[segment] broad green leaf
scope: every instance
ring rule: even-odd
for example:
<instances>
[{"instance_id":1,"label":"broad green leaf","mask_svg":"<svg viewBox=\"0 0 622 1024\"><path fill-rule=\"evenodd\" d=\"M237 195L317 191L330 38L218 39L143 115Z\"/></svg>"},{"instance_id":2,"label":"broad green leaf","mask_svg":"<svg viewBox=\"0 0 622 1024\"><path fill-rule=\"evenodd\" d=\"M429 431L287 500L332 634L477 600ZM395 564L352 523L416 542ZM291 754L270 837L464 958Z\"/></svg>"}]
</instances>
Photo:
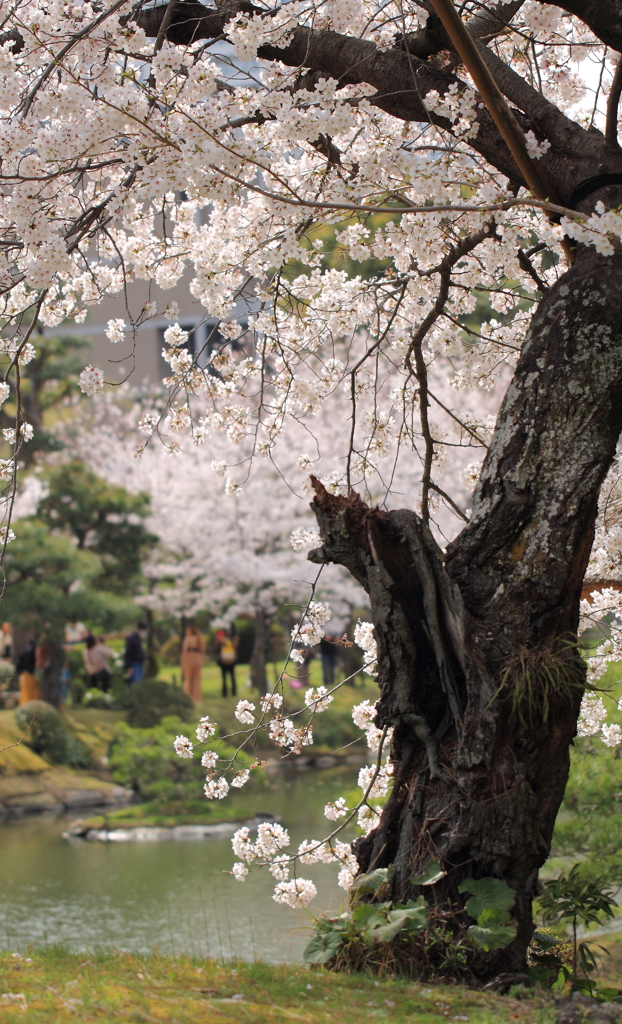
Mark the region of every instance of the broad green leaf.
<instances>
[{"instance_id":1,"label":"broad green leaf","mask_svg":"<svg viewBox=\"0 0 622 1024\"><path fill-rule=\"evenodd\" d=\"M368 941L377 942L387 942L392 940L400 931L405 930L412 934L422 931L427 925L427 909L422 906L416 906L402 910L395 910L388 913L386 921L375 927L370 927L367 933Z\"/></svg>"},{"instance_id":2,"label":"broad green leaf","mask_svg":"<svg viewBox=\"0 0 622 1024\"><path fill-rule=\"evenodd\" d=\"M465 879L458 887L458 891L462 893L466 892L474 894L466 903L465 908L471 918L477 919L484 910L492 909L509 910L515 902L515 891L501 880L490 877L477 880L470 878Z\"/></svg>"},{"instance_id":3,"label":"broad green leaf","mask_svg":"<svg viewBox=\"0 0 622 1024\"><path fill-rule=\"evenodd\" d=\"M375 894L388 879L389 873L389 868L379 868L370 873L361 875L355 879L352 891L354 897L361 893L366 893Z\"/></svg>"},{"instance_id":4,"label":"broad green leaf","mask_svg":"<svg viewBox=\"0 0 622 1024\"><path fill-rule=\"evenodd\" d=\"M477 925L490 928L500 925L507 925L510 921L510 916L507 911L494 908L489 908L481 912L477 919Z\"/></svg>"},{"instance_id":5,"label":"broad green leaf","mask_svg":"<svg viewBox=\"0 0 622 1024\"><path fill-rule=\"evenodd\" d=\"M339 933L343 933L349 930L352 924L352 915L348 913L338 918L321 918L317 920L316 925L318 932L323 933L334 932Z\"/></svg>"},{"instance_id":6,"label":"broad green leaf","mask_svg":"<svg viewBox=\"0 0 622 1024\"><path fill-rule=\"evenodd\" d=\"M411 882L415 885L427 886L435 884L443 878L447 874L442 869L439 861L433 861L424 868L423 872L411 879Z\"/></svg>"},{"instance_id":7,"label":"broad green leaf","mask_svg":"<svg viewBox=\"0 0 622 1024\"><path fill-rule=\"evenodd\" d=\"M352 920L355 926L360 929L364 929L372 917L382 917L382 920L386 920L386 915L382 916L381 912L386 910L391 907L391 902L376 904L358 904L354 909L352 913Z\"/></svg>"},{"instance_id":8,"label":"broad green leaf","mask_svg":"<svg viewBox=\"0 0 622 1024\"><path fill-rule=\"evenodd\" d=\"M319 964L326 963L336 955L343 941L343 934L334 930L316 933L309 942L304 950L303 959L306 963Z\"/></svg>"},{"instance_id":9,"label":"broad green leaf","mask_svg":"<svg viewBox=\"0 0 622 1024\"><path fill-rule=\"evenodd\" d=\"M490 927L482 927L478 925L472 925L468 930L467 934L477 947L488 952L494 950L503 948L511 942L515 935L515 926L511 925L497 925Z\"/></svg>"}]
</instances>

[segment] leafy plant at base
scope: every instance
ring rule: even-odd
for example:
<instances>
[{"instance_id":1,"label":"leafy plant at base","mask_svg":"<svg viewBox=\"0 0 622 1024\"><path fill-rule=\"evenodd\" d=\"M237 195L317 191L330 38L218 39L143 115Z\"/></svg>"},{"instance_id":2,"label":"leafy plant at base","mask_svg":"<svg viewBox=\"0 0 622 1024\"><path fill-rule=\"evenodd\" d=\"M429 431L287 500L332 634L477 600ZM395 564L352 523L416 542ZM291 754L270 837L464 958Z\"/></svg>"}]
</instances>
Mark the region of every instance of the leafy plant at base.
<instances>
[{"instance_id":1,"label":"leafy plant at base","mask_svg":"<svg viewBox=\"0 0 622 1024\"><path fill-rule=\"evenodd\" d=\"M390 873L388 868L382 868L360 876L356 880L352 892L352 909L335 918L321 918L316 921L316 932L305 948L303 957L306 962L314 964L324 964L335 958L343 946L352 943L364 943L368 948L392 942L400 935L403 939L419 933L426 928L428 919L427 908L422 898L403 904L388 901L371 903L361 902L361 897L377 897L389 880Z\"/></svg>"},{"instance_id":2,"label":"leafy plant at base","mask_svg":"<svg viewBox=\"0 0 622 1024\"><path fill-rule=\"evenodd\" d=\"M593 993L594 985L586 976L598 967L595 954L587 942L578 942L577 935L578 927L601 923L603 916L612 918L617 905L611 894L609 885L602 877L588 878L581 873L580 865L575 864L567 875L563 871L558 878L543 883L543 891L538 898L544 922L568 922L571 928L573 953L571 973L565 965L561 965L557 984L562 987L570 980L574 987ZM586 978L581 980L578 975L579 965Z\"/></svg>"},{"instance_id":3,"label":"leafy plant at base","mask_svg":"<svg viewBox=\"0 0 622 1024\"><path fill-rule=\"evenodd\" d=\"M503 948L511 942L516 933L516 928L508 912L515 902L515 891L504 882L495 878L489 877L477 880L470 878L465 879L457 888L460 893L472 893L471 898L465 903L465 908L470 917L476 919L476 924L469 927L467 934L476 947L487 952Z\"/></svg>"}]
</instances>

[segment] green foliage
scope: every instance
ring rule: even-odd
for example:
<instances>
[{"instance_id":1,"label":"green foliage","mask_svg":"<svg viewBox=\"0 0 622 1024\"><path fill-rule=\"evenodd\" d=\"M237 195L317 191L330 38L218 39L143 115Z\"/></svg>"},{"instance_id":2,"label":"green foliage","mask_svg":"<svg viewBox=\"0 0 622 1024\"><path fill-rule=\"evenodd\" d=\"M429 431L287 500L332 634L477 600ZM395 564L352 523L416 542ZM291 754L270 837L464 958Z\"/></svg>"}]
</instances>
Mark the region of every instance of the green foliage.
<instances>
[{"instance_id":1,"label":"green foliage","mask_svg":"<svg viewBox=\"0 0 622 1024\"><path fill-rule=\"evenodd\" d=\"M411 880L414 885L426 886L435 884L443 878L447 874L442 869L439 861L431 861L419 875L412 878Z\"/></svg>"},{"instance_id":2,"label":"green foliage","mask_svg":"<svg viewBox=\"0 0 622 1024\"><path fill-rule=\"evenodd\" d=\"M357 876L354 883L351 891L353 900L358 900L363 895L370 895L377 896L381 888L388 882L389 876L389 868L378 868L371 872Z\"/></svg>"},{"instance_id":3,"label":"green foliage","mask_svg":"<svg viewBox=\"0 0 622 1024\"><path fill-rule=\"evenodd\" d=\"M105 710L116 710L116 703L112 694L104 692L96 687L90 687L84 694L81 703L85 708L89 708Z\"/></svg>"},{"instance_id":4,"label":"green foliage","mask_svg":"<svg viewBox=\"0 0 622 1024\"><path fill-rule=\"evenodd\" d=\"M335 918L327 917L316 920L316 932L305 948L303 959L309 963L320 964L329 962L336 956L343 946L361 941L366 945L372 947L380 944L393 942L399 935L403 938L422 932L427 926L427 908L422 898L404 904L387 902L375 903L355 903L353 909Z\"/></svg>"},{"instance_id":5,"label":"green foliage","mask_svg":"<svg viewBox=\"0 0 622 1024\"><path fill-rule=\"evenodd\" d=\"M514 904L516 893L504 881L491 877L480 879L467 878L457 887L460 893L472 893L471 898L465 903L465 908L470 917L476 919L476 924L469 927L467 934L476 947L488 951L505 948L512 940L516 933L516 926L512 921L508 912Z\"/></svg>"},{"instance_id":6,"label":"green foliage","mask_svg":"<svg viewBox=\"0 0 622 1024\"><path fill-rule=\"evenodd\" d=\"M510 922L507 912L490 909L484 911L478 916L476 925L470 926L467 934L477 947L488 952L493 950L505 948L512 940L517 932L514 924Z\"/></svg>"},{"instance_id":7,"label":"green foliage","mask_svg":"<svg viewBox=\"0 0 622 1024\"><path fill-rule=\"evenodd\" d=\"M556 823L552 846L552 856L582 857L582 874L596 877L602 875L616 883L622 882L622 831L620 811L622 807L622 759L616 757L616 752L588 738L575 740L575 745L571 752L571 770L559 817Z\"/></svg>"},{"instance_id":8,"label":"green foliage","mask_svg":"<svg viewBox=\"0 0 622 1024\"><path fill-rule=\"evenodd\" d=\"M562 872L557 878L544 882L538 899L543 921L554 923L565 922L571 925L573 950L572 971L561 963L558 983L560 988L569 980L574 987L592 993L595 985L586 978L588 974L596 969L598 965L595 952L587 942L578 942L577 928L580 923L584 926L601 923L603 917L613 917L617 904L613 898L607 882L602 878L589 878L582 874L580 864L575 864L568 874ZM579 978L579 967L583 971L586 981Z\"/></svg>"},{"instance_id":9,"label":"green foliage","mask_svg":"<svg viewBox=\"0 0 622 1024\"><path fill-rule=\"evenodd\" d=\"M465 903L465 908L470 917L477 919L484 911L491 910L508 911L514 905L516 892L501 880L491 877L480 879L466 878L458 887L459 893L470 893L474 895Z\"/></svg>"},{"instance_id":10,"label":"green foliage","mask_svg":"<svg viewBox=\"0 0 622 1024\"><path fill-rule=\"evenodd\" d=\"M318 925L318 930L314 935L305 948L303 957L304 961L310 964L319 965L324 964L335 958L344 941L344 937L341 929L333 928L323 928ZM325 924L323 920L320 924Z\"/></svg>"},{"instance_id":11,"label":"green foliage","mask_svg":"<svg viewBox=\"0 0 622 1024\"><path fill-rule=\"evenodd\" d=\"M7 548L3 563L7 583L3 598L3 617L16 623L33 637L37 638L46 624L50 624L50 634L61 637L65 621L83 618L108 625L126 621L135 611L134 604L121 597L107 593L95 584L102 571L102 564L98 556L91 551L78 549L71 538L53 533L45 523L35 517L18 521L15 525L16 538Z\"/></svg>"},{"instance_id":12,"label":"green foliage","mask_svg":"<svg viewBox=\"0 0 622 1024\"><path fill-rule=\"evenodd\" d=\"M124 786L129 786L144 799L166 801L186 799L200 799L205 779L205 771L198 758L182 759L176 755L173 746L174 737L184 730L184 723L177 716L167 716L158 726L136 729L122 722L118 727L109 748L109 765L114 781ZM217 750L219 756L227 758L234 756L234 751L219 741L214 741L211 748ZM241 767L245 767L248 762L237 755Z\"/></svg>"},{"instance_id":13,"label":"green foliage","mask_svg":"<svg viewBox=\"0 0 622 1024\"><path fill-rule=\"evenodd\" d=\"M73 394L79 394L78 377L87 359L79 351L90 347L89 342L83 338L66 335L51 337L39 333L35 341L36 355L26 366L20 367L20 388L23 419L34 427L34 439L21 447L20 462L29 467L39 454L43 455L60 450L63 446L48 422L51 413L60 406ZM15 428L16 403L10 399L0 410L0 428ZM13 368L10 379L16 374Z\"/></svg>"},{"instance_id":14,"label":"green foliage","mask_svg":"<svg viewBox=\"0 0 622 1024\"><path fill-rule=\"evenodd\" d=\"M160 659L164 665L172 665L177 666L180 664L181 652L181 640L179 635L172 635L162 645L160 649Z\"/></svg>"},{"instance_id":15,"label":"green foliage","mask_svg":"<svg viewBox=\"0 0 622 1024\"><path fill-rule=\"evenodd\" d=\"M194 704L191 698L180 690L167 683L157 680L148 679L134 684L129 688L125 704L128 710L127 721L129 725L142 728L151 728L160 724L164 717L174 715L186 722L191 721L194 715Z\"/></svg>"},{"instance_id":16,"label":"green foliage","mask_svg":"<svg viewBox=\"0 0 622 1024\"><path fill-rule=\"evenodd\" d=\"M351 909L337 917L321 917L316 922L316 932L307 945L304 954L304 960L309 963L320 964L326 963L335 958L343 946L363 943L369 947L393 942L399 934L403 938L418 934L426 928L428 921L428 910L422 897L404 904L389 901L373 902L362 902L363 898L378 898L390 879L390 868L379 868L369 873L358 876L351 891Z\"/></svg>"},{"instance_id":17,"label":"green foliage","mask_svg":"<svg viewBox=\"0 0 622 1024\"><path fill-rule=\"evenodd\" d=\"M612 896L609 885L602 877L591 879L583 875L579 864L575 864L567 875L563 872L555 879L543 882L543 891L539 897L539 903L544 921L555 922L567 920L575 926L579 922L585 926L601 922L602 916L613 917L616 903Z\"/></svg>"},{"instance_id":18,"label":"green foliage","mask_svg":"<svg viewBox=\"0 0 622 1024\"><path fill-rule=\"evenodd\" d=\"M28 729L24 740L34 751L53 763L64 763L66 754L66 728L62 716L55 708L43 701L31 701L20 706L15 712L15 719L20 729L24 730Z\"/></svg>"},{"instance_id":19,"label":"green foliage","mask_svg":"<svg viewBox=\"0 0 622 1024\"><path fill-rule=\"evenodd\" d=\"M73 768L90 768L92 763L92 758L90 753L86 746L81 742L79 738L69 731L66 733L65 754L65 763Z\"/></svg>"},{"instance_id":20,"label":"green foliage","mask_svg":"<svg viewBox=\"0 0 622 1024\"><path fill-rule=\"evenodd\" d=\"M173 748L173 738L184 726L178 717L170 716L153 728L135 729L124 723L119 725L109 748L109 765L114 781L123 786L129 786L144 799L171 799L197 796L200 792L205 772L196 759L179 759Z\"/></svg>"},{"instance_id":21,"label":"green foliage","mask_svg":"<svg viewBox=\"0 0 622 1024\"><path fill-rule=\"evenodd\" d=\"M149 513L150 499L146 493L131 494L122 487L112 485L99 477L77 459L48 468L43 476L49 487L48 496L40 503L38 515L52 529L75 538L79 550L88 550L100 557L102 581L108 591L123 593L135 586L140 578L141 562L148 550L157 542L157 538L146 530L143 521Z\"/></svg>"},{"instance_id":22,"label":"green foliage","mask_svg":"<svg viewBox=\"0 0 622 1024\"><path fill-rule=\"evenodd\" d=\"M67 728L64 718L55 708L43 701L32 701L24 704L15 710L15 718L20 729L26 731L24 742L36 752L54 764L68 764L73 767L89 767L91 762L89 751Z\"/></svg>"}]
</instances>

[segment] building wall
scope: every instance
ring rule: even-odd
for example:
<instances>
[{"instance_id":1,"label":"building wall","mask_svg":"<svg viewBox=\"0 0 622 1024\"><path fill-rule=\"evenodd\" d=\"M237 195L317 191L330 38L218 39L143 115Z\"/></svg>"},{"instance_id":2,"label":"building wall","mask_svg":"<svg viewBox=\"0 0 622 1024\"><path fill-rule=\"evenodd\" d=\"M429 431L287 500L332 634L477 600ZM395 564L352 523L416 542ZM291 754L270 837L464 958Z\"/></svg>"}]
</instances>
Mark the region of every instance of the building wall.
<instances>
[{"instance_id":1,"label":"building wall","mask_svg":"<svg viewBox=\"0 0 622 1024\"><path fill-rule=\"evenodd\" d=\"M107 382L115 383L127 379L136 386L147 380L151 382L158 382L171 371L162 358L163 333L171 321L158 317L137 328L134 339L129 332L124 341L116 344L109 341L105 332L109 319L123 319L127 326L131 319L137 319L146 302L155 301L159 310L164 308L168 302L176 301L180 310L179 324L187 330L197 327L192 340L197 351L204 347L206 339L211 330L207 311L182 283L173 289L164 291L152 282L138 281L128 285L127 292L105 298L100 304L89 307L87 319L81 325L69 320L55 328L45 328L46 335L69 334L85 338L92 346L82 352L84 365L90 364L103 368Z\"/></svg>"}]
</instances>

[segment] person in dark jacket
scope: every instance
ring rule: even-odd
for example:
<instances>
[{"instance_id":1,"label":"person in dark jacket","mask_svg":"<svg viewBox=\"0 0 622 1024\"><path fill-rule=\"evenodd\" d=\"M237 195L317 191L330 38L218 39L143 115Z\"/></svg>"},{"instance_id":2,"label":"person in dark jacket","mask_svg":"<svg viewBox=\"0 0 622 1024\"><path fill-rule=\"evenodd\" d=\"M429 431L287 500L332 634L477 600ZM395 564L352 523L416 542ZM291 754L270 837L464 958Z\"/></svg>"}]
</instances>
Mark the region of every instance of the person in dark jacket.
<instances>
[{"instance_id":1,"label":"person in dark jacket","mask_svg":"<svg viewBox=\"0 0 622 1024\"><path fill-rule=\"evenodd\" d=\"M146 639L147 628L145 622L139 622L135 630L128 635L125 640L124 663L127 681L130 685L143 679L143 669L146 658L146 654L143 645L143 639Z\"/></svg>"}]
</instances>

